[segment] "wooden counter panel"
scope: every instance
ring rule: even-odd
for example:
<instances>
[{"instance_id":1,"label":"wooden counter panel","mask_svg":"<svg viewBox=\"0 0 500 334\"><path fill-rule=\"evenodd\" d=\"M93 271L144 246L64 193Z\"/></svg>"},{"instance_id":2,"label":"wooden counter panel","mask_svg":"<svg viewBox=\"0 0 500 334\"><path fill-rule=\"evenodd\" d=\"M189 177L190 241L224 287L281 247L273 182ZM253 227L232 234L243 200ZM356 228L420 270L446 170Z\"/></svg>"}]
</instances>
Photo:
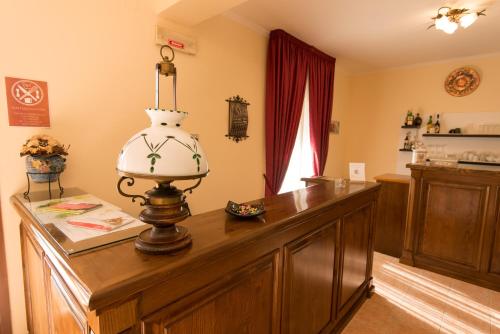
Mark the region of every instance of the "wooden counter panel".
<instances>
[{"instance_id":1,"label":"wooden counter panel","mask_svg":"<svg viewBox=\"0 0 500 334\"><path fill-rule=\"evenodd\" d=\"M486 200L489 187L463 184L454 182L447 183L432 181L425 181L423 190L424 196L422 204L425 209L425 215L422 216L423 220L421 224L422 231L420 235L418 254L434 257L448 262L453 265L467 266L474 270L479 270L480 264L479 254L482 247L483 233L485 226L485 208L483 204Z\"/></svg>"},{"instance_id":2,"label":"wooden counter panel","mask_svg":"<svg viewBox=\"0 0 500 334\"><path fill-rule=\"evenodd\" d=\"M15 196L12 200L22 218L23 263L25 267L25 275L30 326L48 332L52 326L71 333L85 333L87 324L95 334L128 333L273 333L327 333L340 331L367 296L371 286L374 213L380 185L372 183L353 184L341 189L335 188L332 182L265 199L266 213L256 219L244 221L227 215L222 209L191 217L181 223L189 228L193 238L192 247L174 255L154 256L138 252L130 241L70 257L65 256L22 203L22 196ZM339 313L339 295L343 296L341 313ZM52 311L47 314L47 300Z\"/></svg>"},{"instance_id":3,"label":"wooden counter panel","mask_svg":"<svg viewBox=\"0 0 500 334\"><path fill-rule=\"evenodd\" d=\"M37 334L44 334L49 333L49 329L48 325L49 321L45 283L44 282L46 276L44 268L44 254L40 247L34 244L30 238L26 236L21 226L22 253L23 252L24 263L23 267L24 273L25 290L27 309L26 308L29 326L28 329L30 333Z\"/></svg>"},{"instance_id":4,"label":"wooden counter panel","mask_svg":"<svg viewBox=\"0 0 500 334\"><path fill-rule=\"evenodd\" d=\"M342 264L340 296L339 308L342 309L367 280L368 260L370 237L370 228L372 217L372 205L367 205L345 216L342 223L342 227L343 243L342 241L343 254L341 262Z\"/></svg>"},{"instance_id":5,"label":"wooden counter panel","mask_svg":"<svg viewBox=\"0 0 500 334\"><path fill-rule=\"evenodd\" d=\"M333 320L333 291L335 276L335 262L337 243L337 232L340 222L336 220L322 228L300 238L285 246L284 290L283 315L282 333L301 334L309 334L318 333Z\"/></svg>"},{"instance_id":6,"label":"wooden counter panel","mask_svg":"<svg viewBox=\"0 0 500 334\"><path fill-rule=\"evenodd\" d=\"M491 274L497 275L500 279L500 230L497 230L492 249L491 257L491 261L489 271L490 275Z\"/></svg>"},{"instance_id":7,"label":"wooden counter panel","mask_svg":"<svg viewBox=\"0 0 500 334\"><path fill-rule=\"evenodd\" d=\"M495 170L488 170L454 167L435 167L409 164L412 174L403 253L400 262L419 267L500 291L500 215L499 211L500 199L500 173Z\"/></svg>"},{"instance_id":8,"label":"wooden counter panel","mask_svg":"<svg viewBox=\"0 0 500 334\"><path fill-rule=\"evenodd\" d=\"M88 334L87 325L84 316L71 295L69 291L67 291L60 277L54 272L53 274L49 274L47 278L48 293L49 299L49 306L48 310L50 314L51 324L51 333L73 333Z\"/></svg>"},{"instance_id":9,"label":"wooden counter panel","mask_svg":"<svg viewBox=\"0 0 500 334\"><path fill-rule=\"evenodd\" d=\"M488 272L493 275L497 275L500 281L500 186L497 190L496 195L494 199L495 207L495 216L494 218L495 222L494 226L496 227L494 230L495 232L493 236L493 240L491 248L490 261L488 264Z\"/></svg>"},{"instance_id":10,"label":"wooden counter panel","mask_svg":"<svg viewBox=\"0 0 500 334\"><path fill-rule=\"evenodd\" d=\"M398 183L403 184L409 185L411 178L409 175L405 175L388 173L387 174L383 174L375 177L373 178L378 182Z\"/></svg>"},{"instance_id":11,"label":"wooden counter panel","mask_svg":"<svg viewBox=\"0 0 500 334\"><path fill-rule=\"evenodd\" d=\"M392 179L384 176L374 178L382 185L378 202L375 233L375 251L399 258L402 253L404 233L408 200L409 187L409 183L394 181L395 176L391 175Z\"/></svg>"},{"instance_id":12,"label":"wooden counter panel","mask_svg":"<svg viewBox=\"0 0 500 334\"><path fill-rule=\"evenodd\" d=\"M193 287L210 285L217 281L221 276L229 276L238 271L242 266L253 262L256 258L283 248L283 246L287 241L299 239L306 235L310 234L331 222L336 220L345 212L353 209L352 204L359 205L359 199L353 199L352 203L342 207L338 206L329 211L312 217L303 221L292 229L289 229L281 233L271 234L262 239L258 243L254 242L249 245L241 245L227 251L232 255L229 258L225 253L213 258L209 261L202 263L198 268L193 266L190 271L166 281L162 284L154 286L143 292L143 301L141 304L141 308L144 314L149 314L154 312L165 303L165 300L176 300L184 297L192 291ZM246 222L242 221L236 224L232 224L227 228L236 229L245 229L255 225L255 222ZM203 275L198 274L203 271Z\"/></svg>"},{"instance_id":13,"label":"wooden counter panel","mask_svg":"<svg viewBox=\"0 0 500 334\"><path fill-rule=\"evenodd\" d=\"M278 288L279 280L277 271L279 258L278 253L275 252L251 264L199 291L165 308L146 318L143 326L145 334L190 334L201 333L205 334L232 333L260 333L264 334L276 332L278 328L274 324L279 322L277 309L278 303L276 292Z\"/></svg>"},{"instance_id":14,"label":"wooden counter panel","mask_svg":"<svg viewBox=\"0 0 500 334\"><path fill-rule=\"evenodd\" d=\"M64 259L64 263L78 279L82 289L90 293L88 305L91 310L111 304L118 299L124 299L123 291L133 294L143 290L145 286L154 286L170 278L173 272L177 275L188 270L198 263L204 263L218 253L223 253L227 250L288 229L295 224L325 211L337 203L348 203L360 195L367 196L378 196L378 184L370 183L351 184L342 189L336 188L332 182L263 199L266 211L258 220L239 228L241 221L229 215L222 209L190 217L179 224L187 227L193 238L192 247L174 256L153 256L141 253L135 249L133 242L125 242L108 248L98 249L90 253L67 258L52 242L54 252ZM30 212L23 205L23 194L12 197L12 202L25 221L33 219ZM42 228L36 227L47 240L52 240ZM70 195L78 194L69 190L64 191Z\"/></svg>"}]
</instances>

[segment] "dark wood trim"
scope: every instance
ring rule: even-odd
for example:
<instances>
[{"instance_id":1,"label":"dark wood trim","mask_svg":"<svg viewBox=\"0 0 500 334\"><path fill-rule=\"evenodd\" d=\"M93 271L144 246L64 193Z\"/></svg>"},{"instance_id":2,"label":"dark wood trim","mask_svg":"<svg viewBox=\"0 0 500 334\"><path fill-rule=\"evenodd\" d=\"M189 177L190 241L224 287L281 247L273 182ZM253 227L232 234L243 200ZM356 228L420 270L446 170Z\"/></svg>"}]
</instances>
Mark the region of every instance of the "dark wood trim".
<instances>
[{"instance_id":1,"label":"dark wood trim","mask_svg":"<svg viewBox=\"0 0 500 334\"><path fill-rule=\"evenodd\" d=\"M0 333L12 333L11 321L9 296L7 271L6 264L6 259L4 237L3 228L1 206L0 207Z\"/></svg>"},{"instance_id":2,"label":"dark wood trim","mask_svg":"<svg viewBox=\"0 0 500 334\"><path fill-rule=\"evenodd\" d=\"M401 128L404 129L420 129L421 127L420 125L416 126L418 125L402 125Z\"/></svg>"},{"instance_id":3,"label":"dark wood trim","mask_svg":"<svg viewBox=\"0 0 500 334\"><path fill-rule=\"evenodd\" d=\"M472 161L462 160L458 160L458 163L465 164L477 165L490 166L500 166L500 163L487 162L483 161Z\"/></svg>"}]
</instances>

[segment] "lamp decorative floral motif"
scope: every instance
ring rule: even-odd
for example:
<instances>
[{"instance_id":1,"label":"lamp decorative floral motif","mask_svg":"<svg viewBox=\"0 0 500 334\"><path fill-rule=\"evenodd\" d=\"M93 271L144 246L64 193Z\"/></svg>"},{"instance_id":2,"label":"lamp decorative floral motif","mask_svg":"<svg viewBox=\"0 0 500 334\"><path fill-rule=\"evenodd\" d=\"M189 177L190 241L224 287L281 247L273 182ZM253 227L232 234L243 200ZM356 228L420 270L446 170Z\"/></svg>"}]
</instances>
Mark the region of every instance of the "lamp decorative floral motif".
<instances>
[{"instance_id":1,"label":"lamp decorative floral motif","mask_svg":"<svg viewBox=\"0 0 500 334\"><path fill-rule=\"evenodd\" d=\"M191 237L186 228L175 224L185 219L190 215L185 193L190 192L200 184L203 177L208 174L208 165L205 153L196 137L188 133L181 128L182 121L189 114L177 109L176 96L176 78L177 72L173 63L174 51L167 45L161 47L160 53L163 59L160 63L156 64L156 91L155 108L149 108L145 110L151 121L151 126L135 134L124 146L119 155L117 167L118 173L121 177L118 183L118 190L121 195L131 198L135 202L138 198L146 209L141 212L139 219L144 222L153 225L150 229L141 232L136 241L136 248L146 253L161 254L176 252L190 246L192 242ZM173 77L173 93L174 109L159 109L159 84L160 74ZM142 195L132 195L122 191L122 185L125 181L129 187L134 185L134 178L150 179L156 182L156 186ZM171 183L177 180L190 180L197 180L195 185L184 190L177 189ZM172 51L172 58L163 56L163 51L166 47Z\"/></svg>"}]
</instances>

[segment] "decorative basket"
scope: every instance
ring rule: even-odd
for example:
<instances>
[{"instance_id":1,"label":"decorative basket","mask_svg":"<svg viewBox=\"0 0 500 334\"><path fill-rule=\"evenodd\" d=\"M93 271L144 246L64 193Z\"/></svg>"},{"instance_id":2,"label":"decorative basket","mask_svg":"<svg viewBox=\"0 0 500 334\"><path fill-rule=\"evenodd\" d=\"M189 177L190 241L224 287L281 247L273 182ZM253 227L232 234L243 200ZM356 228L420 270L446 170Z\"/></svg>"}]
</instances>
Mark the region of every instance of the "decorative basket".
<instances>
[{"instance_id":1,"label":"decorative basket","mask_svg":"<svg viewBox=\"0 0 500 334\"><path fill-rule=\"evenodd\" d=\"M52 155L48 156L36 155L29 155L25 157L27 173L30 175L33 182L40 183L52 182L56 180L59 173L64 172L66 159L60 155Z\"/></svg>"}]
</instances>

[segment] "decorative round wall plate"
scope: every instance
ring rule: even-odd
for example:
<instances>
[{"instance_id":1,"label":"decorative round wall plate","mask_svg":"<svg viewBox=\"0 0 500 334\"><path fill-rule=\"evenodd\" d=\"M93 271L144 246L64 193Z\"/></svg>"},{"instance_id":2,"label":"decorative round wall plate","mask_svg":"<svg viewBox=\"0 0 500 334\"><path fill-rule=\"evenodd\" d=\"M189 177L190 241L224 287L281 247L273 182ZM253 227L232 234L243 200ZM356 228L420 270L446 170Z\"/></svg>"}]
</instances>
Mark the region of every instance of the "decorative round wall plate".
<instances>
[{"instance_id":1,"label":"decorative round wall plate","mask_svg":"<svg viewBox=\"0 0 500 334\"><path fill-rule=\"evenodd\" d=\"M451 72L448 76L445 81L445 90L451 95L457 97L461 97L466 96L474 92L478 87L480 83L480 78L478 73L473 69L469 67L462 67Z\"/></svg>"}]
</instances>

